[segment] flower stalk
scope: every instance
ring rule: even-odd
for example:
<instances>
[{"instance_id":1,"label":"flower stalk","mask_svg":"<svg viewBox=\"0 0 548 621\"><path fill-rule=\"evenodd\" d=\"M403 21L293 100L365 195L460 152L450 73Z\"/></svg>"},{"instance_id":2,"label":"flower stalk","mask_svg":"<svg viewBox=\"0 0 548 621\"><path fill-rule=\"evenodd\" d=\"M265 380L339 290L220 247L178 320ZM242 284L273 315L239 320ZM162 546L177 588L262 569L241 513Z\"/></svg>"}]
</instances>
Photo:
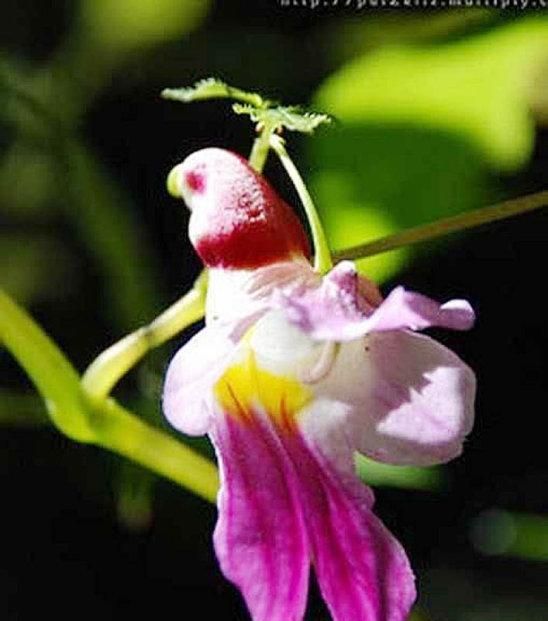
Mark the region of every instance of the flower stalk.
<instances>
[{"instance_id":1,"label":"flower stalk","mask_svg":"<svg viewBox=\"0 0 548 621\"><path fill-rule=\"evenodd\" d=\"M314 262L314 270L320 274L326 274L333 266L333 261L322 224L310 194L298 170L287 152L283 139L276 135L272 135L270 139L270 145L277 155L294 185L305 211L312 235L315 253Z\"/></svg>"},{"instance_id":2,"label":"flower stalk","mask_svg":"<svg viewBox=\"0 0 548 621\"><path fill-rule=\"evenodd\" d=\"M489 206L480 208L425 224L416 226L388 236L335 252L334 256L335 260L353 260L378 255L402 247L432 240L442 236L473 228L529 212L548 205L548 190L535 193Z\"/></svg>"}]
</instances>

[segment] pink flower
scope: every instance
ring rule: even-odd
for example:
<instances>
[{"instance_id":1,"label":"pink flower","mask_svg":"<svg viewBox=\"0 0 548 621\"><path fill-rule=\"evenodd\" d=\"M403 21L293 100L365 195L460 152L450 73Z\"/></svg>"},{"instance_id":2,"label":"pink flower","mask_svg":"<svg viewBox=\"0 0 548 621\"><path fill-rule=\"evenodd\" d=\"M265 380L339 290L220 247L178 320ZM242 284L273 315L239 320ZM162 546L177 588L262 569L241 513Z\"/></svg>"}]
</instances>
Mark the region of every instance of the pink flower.
<instances>
[{"instance_id":1,"label":"pink flower","mask_svg":"<svg viewBox=\"0 0 548 621\"><path fill-rule=\"evenodd\" d=\"M455 300L441 305L419 294L396 287L384 301L373 283L358 275L352 262L342 262L323 278L315 273L307 260L308 246L303 230L291 210L241 157L220 149L206 149L190 156L172 172L169 185L182 195L191 210L190 238L210 271L205 328L178 351L167 371L163 403L165 414L175 427L190 435L209 434L217 453L222 481L218 499L219 516L214 535L215 548L223 573L240 588L254 621L296 621L302 619L306 603L310 566L314 568L322 593L335 621L404 621L415 598L414 578L403 548L373 513L373 493L356 477L353 456L356 451L386 463L426 465L448 461L458 455L473 422L475 375L456 355L432 339L414 332L434 325L462 331L471 327L475 317L467 301Z\"/></svg>"}]
</instances>

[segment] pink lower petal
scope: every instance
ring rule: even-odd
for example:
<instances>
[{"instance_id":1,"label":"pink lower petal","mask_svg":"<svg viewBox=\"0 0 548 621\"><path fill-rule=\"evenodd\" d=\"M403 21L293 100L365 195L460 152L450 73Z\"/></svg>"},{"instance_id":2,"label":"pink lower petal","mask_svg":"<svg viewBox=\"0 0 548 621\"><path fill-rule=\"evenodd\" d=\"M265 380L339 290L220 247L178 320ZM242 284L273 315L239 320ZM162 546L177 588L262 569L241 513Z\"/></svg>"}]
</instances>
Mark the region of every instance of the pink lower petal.
<instances>
[{"instance_id":1,"label":"pink lower petal","mask_svg":"<svg viewBox=\"0 0 548 621\"><path fill-rule=\"evenodd\" d=\"M215 549L224 574L240 588L254 621L301 621L306 605L309 569L309 549L302 511L299 486L294 468L278 439L268 424L257 417L251 422L236 421L229 416L218 414L213 437L221 467L222 485L219 501L219 517L214 536Z\"/></svg>"},{"instance_id":2,"label":"pink lower petal","mask_svg":"<svg viewBox=\"0 0 548 621\"><path fill-rule=\"evenodd\" d=\"M219 501L219 519L215 533L215 546L222 570L241 590L254 621L300 621L304 614L310 558L315 568L322 593L335 621L405 621L415 597L414 578L403 549L371 511L372 496L370 490L360 483L353 472L340 472L341 459L336 465L297 429L290 432L280 430L258 413L249 413L244 422L222 415L218 417L213 437L222 467L222 490Z\"/></svg>"},{"instance_id":3,"label":"pink lower petal","mask_svg":"<svg viewBox=\"0 0 548 621\"><path fill-rule=\"evenodd\" d=\"M301 501L304 507L311 544L313 563L322 594L335 621L405 621L415 598L414 576L403 548L371 511L371 491L348 473L343 477L319 451L311 446L304 438L295 437L286 442L286 449L297 466L301 483Z\"/></svg>"}]
</instances>

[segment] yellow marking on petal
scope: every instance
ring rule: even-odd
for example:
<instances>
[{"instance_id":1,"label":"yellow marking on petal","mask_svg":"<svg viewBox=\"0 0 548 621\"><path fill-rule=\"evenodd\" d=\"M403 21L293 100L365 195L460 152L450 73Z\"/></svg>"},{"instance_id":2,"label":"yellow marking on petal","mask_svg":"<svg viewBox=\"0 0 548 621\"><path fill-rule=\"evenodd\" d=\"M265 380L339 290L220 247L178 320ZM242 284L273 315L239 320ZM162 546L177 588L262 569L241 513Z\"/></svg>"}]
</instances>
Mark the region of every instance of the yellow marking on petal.
<instances>
[{"instance_id":1,"label":"yellow marking on petal","mask_svg":"<svg viewBox=\"0 0 548 621\"><path fill-rule=\"evenodd\" d=\"M225 412L243 422L253 422L254 413L259 409L264 411L275 425L289 431L294 428L296 416L313 399L313 393L294 377L287 375L277 375L260 368L250 344L250 331L242 341L245 351L243 359L230 366L215 384L214 393L217 400Z\"/></svg>"}]
</instances>

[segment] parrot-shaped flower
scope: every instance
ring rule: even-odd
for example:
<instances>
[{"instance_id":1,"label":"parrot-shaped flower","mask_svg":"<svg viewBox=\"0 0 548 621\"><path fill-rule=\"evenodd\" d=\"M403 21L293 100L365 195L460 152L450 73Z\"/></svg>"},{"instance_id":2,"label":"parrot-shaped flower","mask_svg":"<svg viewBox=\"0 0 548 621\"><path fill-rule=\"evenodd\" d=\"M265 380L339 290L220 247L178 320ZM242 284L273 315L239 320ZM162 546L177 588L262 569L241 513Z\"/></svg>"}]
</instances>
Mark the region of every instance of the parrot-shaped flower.
<instances>
[{"instance_id":1,"label":"parrot-shaped flower","mask_svg":"<svg viewBox=\"0 0 548 621\"><path fill-rule=\"evenodd\" d=\"M373 493L355 475L354 452L391 464L427 465L448 461L461 453L463 440L472 427L476 376L456 355L434 340L414 332L434 325L462 331L471 327L475 318L469 303L457 299L441 305L426 297L397 287L383 300L375 285L358 274L352 262L341 262L323 278L313 271L308 259L310 253L306 234L293 211L242 157L215 147L194 153L172 170L168 182L171 192L184 198L191 212L188 235L210 273L205 327L177 352L168 369L163 396L164 414L175 427L190 435L208 434L216 449L221 476L214 544L223 573L241 590L254 621L299 621L304 617L311 564L314 568L322 594L335 621L404 621L415 598L414 577L404 550L373 512Z\"/></svg>"}]
</instances>

